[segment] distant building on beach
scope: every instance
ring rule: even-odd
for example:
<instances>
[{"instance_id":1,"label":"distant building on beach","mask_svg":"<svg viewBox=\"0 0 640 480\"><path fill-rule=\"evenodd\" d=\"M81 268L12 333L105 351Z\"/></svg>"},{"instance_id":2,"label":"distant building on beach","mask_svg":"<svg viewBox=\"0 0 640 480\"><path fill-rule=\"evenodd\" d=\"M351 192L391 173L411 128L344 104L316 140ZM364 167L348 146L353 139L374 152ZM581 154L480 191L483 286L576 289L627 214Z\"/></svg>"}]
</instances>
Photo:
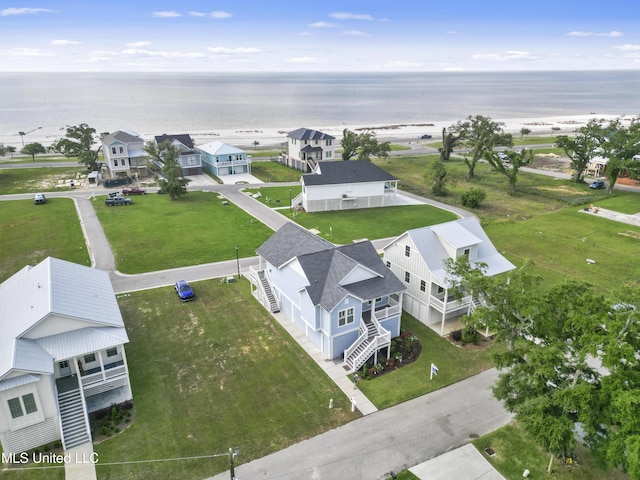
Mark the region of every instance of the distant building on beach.
<instances>
[{"instance_id":1,"label":"distant building on beach","mask_svg":"<svg viewBox=\"0 0 640 480\"><path fill-rule=\"evenodd\" d=\"M292 168L305 172L311 172L320 161L335 159L335 137L316 130L305 128L300 128L288 133L288 152L283 154L283 163Z\"/></svg>"},{"instance_id":2,"label":"distant building on beach","mask_svg":"<svg viewBox=\"0 0 640 480\"><path fill-rule=\"evenodd\" d=\"M167 142L178 150L180 155L178 160L182 169L182 173L184 176L191 175L198 175L202 174L202 167L201 154L194 146L194 144L189 134L181 134L173 135L163 134L163 135L153 137L156 145Z\"/></svg>"},{"instance_id":3,"label":"distant building on beach","mask_svg":"<svg viewBox=\"0 0 640 480\"><path fill-rule=\"evenodd\" d=\"M102 148L104 158L104 162L109 173L110 178L114 179L118 178L135 176L139 177L148 175L148 169L147 165L148 155L144 150L144 141L137 133L127 130L119 130L101 138Z\"/></svg>"},{"instance_id":4,"label":"distant building on beach","mask_svg":"<svg viewBox=\"0 0 640 480\"><path fill-rule=\"evenodd\" d=\"M251 158L244 150L219 141L214 141L207 144L198 146L197 149L202 155L202 165L205 170L218 177L228 175L247 173L251 173Z\"/></svg>"}]
</instances>

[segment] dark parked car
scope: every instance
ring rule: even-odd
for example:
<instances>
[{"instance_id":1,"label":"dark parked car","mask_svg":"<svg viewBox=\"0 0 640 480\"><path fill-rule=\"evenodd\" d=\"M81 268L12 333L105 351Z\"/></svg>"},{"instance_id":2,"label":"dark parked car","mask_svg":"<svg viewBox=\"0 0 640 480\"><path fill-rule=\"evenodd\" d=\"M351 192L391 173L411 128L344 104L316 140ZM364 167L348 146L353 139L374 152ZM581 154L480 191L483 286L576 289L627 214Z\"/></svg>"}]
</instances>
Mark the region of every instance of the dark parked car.
<instances>
[{"instance_id":1,"label":"dark parked car","mask_svg":"<svg viewBox=\"0 0 640 480\"><path fill-rule=\"evenodd\" d=\"M190 286L187 281L183 280L179 280L179 281L175 283L174 287L176 292L182 302L193 300L195 297L193 290Z\"/></svg>"},{"instance_id":2,"label":"dark parked car","mask_svg":"<svg viewBox=\"0 0 640 480\"><path fill-rule=\"evenodd\" d=\"M594 189L601 189L605 188L605 186L604 181L603 181L600 180L592 182L589 186L589 188Z\"/></svg>"},{"instance_id":3,"label":"dark parked car","mask_svg":"<svg viewBox=\"0 0 640 480\"><path fill-rule=\"evenodd\" d=\"M34 197L34 204L39 205L37 204L42 204L46 203L46 199L45 195L41 193L37 193Z\"/></svg>"},{"instance_id":4,"label":"dark parked car","mask_svg":"<svg viewBox=\"0 0 640 480\"><path fill-rule=\"evenodd\" d=\"M133 187L129 189L123 189L122 193L124 194L122 195L145 195L147 190L136 187Z\"/></svg>"},{"instance_id":5,"label":"dark parked car","mask_svg":"<svg viewBox=\"0 0 640 480\"><path fill-rule=\"evenodd\" d=\"M426 134L419 136L420 139L431 139L432 137L432 135Z\"/></svg>"}]
</instances>

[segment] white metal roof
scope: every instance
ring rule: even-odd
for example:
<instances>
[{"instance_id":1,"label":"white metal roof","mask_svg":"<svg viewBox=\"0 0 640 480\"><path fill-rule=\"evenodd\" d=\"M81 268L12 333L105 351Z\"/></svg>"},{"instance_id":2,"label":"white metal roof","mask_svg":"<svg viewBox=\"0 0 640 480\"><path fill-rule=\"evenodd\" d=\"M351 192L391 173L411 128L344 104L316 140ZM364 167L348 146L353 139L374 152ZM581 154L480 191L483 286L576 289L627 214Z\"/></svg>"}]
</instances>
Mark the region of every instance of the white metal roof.
<instances>
[{"instance_id":1,"label":"white metal roof","mask_svg":"<svg viewBox=\"0 0 640 480\"><path fill-rule=\"evenodd\" d=\"M240 154L245 153L245 151L231 145L224 143L220 141L214 141L207 144L198 146L196 148L200 150L211 155L219 155Z\"/></svg>"},{"instance_id":2,"label":"white metal roof","mask_svg":"<svg viewBox=\"0 0 640 480\"><path fill-rule=\"evenodd\" d=\"M4 391L13 388L37 382L40 378L40 375L25 374L8 379L0 382L0 391Z\"/></svg>"},{"instance_id":3,"label":"white metal roof","mask_svg":"<svg viewBox=\"0 0 640 480\"><path fill-rule=\"evenodd\" d=\"M124 328L106 327L99 328L87 328L50 336L36 340L36 343L46 351L56 361L70 358L128 343L128 337Z\"/></svg>"},{"instance_id":4,"label":"white metal roof","mask_svg":"<svg viewBox=\"0 0 640 480\"><path fill-rule=\"evenodd\" d=\"M48 354L37 345L25 337L37 326L45 325L48 319L70 319L74 329L89 327L110 327L123 328L124 324L109 277L107 272L49 257L34 267L25 267L0 285L0 367L0 379L15 368L31 371L43 372L45 358ZM48 370L52 369L50 358Z\"/></svg>"}]
</instances>

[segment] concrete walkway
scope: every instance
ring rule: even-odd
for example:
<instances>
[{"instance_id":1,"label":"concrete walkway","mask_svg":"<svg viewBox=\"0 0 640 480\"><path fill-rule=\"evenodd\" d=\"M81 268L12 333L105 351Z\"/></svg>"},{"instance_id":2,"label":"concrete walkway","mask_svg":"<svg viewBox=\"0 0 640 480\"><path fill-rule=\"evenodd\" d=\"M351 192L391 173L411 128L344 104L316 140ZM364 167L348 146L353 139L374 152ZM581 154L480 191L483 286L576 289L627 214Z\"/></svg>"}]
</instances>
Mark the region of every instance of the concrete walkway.
<instances>
[{"instance_id":1,"label":"concrete walkway","mask_svg":"<svg viewBox=\"0 0 640 480\"><path fill-rule=\"evenodd\" d=\"M65 463L65 480L97 480L95 464L98 459L93 450L93 443L85 443L85 444L72 448L64 453L69 456L69 461Z\"/></svg>"}]
</instances>

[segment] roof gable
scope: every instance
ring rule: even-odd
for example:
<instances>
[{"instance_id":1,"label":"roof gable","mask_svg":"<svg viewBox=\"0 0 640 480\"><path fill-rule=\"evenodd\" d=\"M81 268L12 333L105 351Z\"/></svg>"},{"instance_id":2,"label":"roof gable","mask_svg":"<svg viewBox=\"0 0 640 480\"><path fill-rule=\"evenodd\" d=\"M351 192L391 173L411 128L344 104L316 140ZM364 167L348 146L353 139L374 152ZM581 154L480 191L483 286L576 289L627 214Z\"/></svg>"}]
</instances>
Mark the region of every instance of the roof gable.
<instances>
[{"instance_id":1,"label":"roof gable","mask_svg":"<svg viewBox=\"0 0 640 480\"><path fill-rule=\"evenodd\" d=\"M394 181L398 179L368 160L351 160L349 161L334 161L320 162L313 173L305 174L302 175L302 183L307 186L329 185Z\"/></svg>"},{"instance_id":2,"label":"roof gable","mask_svg":"<svg viewBox=\"0 0 640 480\"><path fill-rule=\"evenodd\" d=\"M329 249L333 248L332 244L322 238L291 222L288 222L282 227L255 251L270 263L278 268L293 258L297 256Z\"/></svg>"},{"instance_id":3,"label":"roof gable","mask_svg":"<svg viewBox=\"0 0 640 480\"><path fill-rule=\"evenodd\" d=\"M335 139L335 137L316 130L305 128L304 127L295 130L288 133L287 137L296 139L301 140L331 140Z\"/></svg>"},{"instance_id":4,"label":"roof gable","mask_svg":"<svg viewBox=\"0 0 640 480\"><path fill-rule=\"evenodd\" d=\"M188 149L194 149L194 144L189 134L161 134L163 135L153 137L157 145L164 142L169 142L173 144L177 142L181 144Z\"/></svg>"},{"instance_id":5,"label":"roof gable","mask_svg":"<svg viewBox=\"0 0 640 480\"><path fill-rule=\"evenodd\" d=\"M126 144L133 143L143 143L143 139L135 132L126 130L119 130L101 138L101 142L105 145L111 145L114 141L118 141L122 142Z\"/></svg>"}]
</instances>

